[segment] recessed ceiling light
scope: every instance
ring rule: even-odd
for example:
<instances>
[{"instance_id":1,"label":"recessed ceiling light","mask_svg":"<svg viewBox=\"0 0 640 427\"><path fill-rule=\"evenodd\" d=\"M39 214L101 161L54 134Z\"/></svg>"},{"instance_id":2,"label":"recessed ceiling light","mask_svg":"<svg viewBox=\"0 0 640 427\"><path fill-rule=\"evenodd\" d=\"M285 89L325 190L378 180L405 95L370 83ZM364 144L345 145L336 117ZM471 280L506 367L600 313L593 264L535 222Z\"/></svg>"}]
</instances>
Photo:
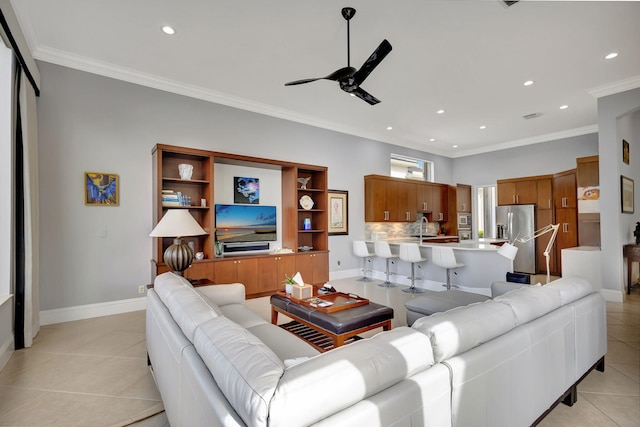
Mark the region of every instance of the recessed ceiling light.
<instances>
[{"instance_id":1,"label":"recessed ceiling light","mask_svg":"<svg viewBox=\"0 0 640 427\"><path fill-rule=\"evenodd\" d=\"M559 107L561 110L567 109L568 107L568 105L563 105Z\"/></svg>"},{"instance_id":2,"label":"recessed ceiling light","mask_svg":"<svg viewBox=\"0 0 640 427\"><path fill-rule=\"evenodd\" d=\"M534 81L532 80L528 80L523 83L524 86L528 86L533 85Z\"/></svg>"},{"instance_id":3,"label":"recessed ceiling light","mask_svg":"<svg viewBox=\"0 0 640 427\"><path fill-rule=\"evenodd\" d=\"M442 114L446 111L442 109L441 109L437 111L437 114Z\"/></svg>"},{"instance_id":4,"label":"recessed ceiling light","mask_svg":"<svg viewBox=\"0 0 640 427\"><path fill-rule=\"evenodd\" d=\"M452 148L458 148L458 145L453 145Z\"/></svg>"},{"instance_id":5,"label":"recessed ceiling light","mask_svg":"<svg viewBox=\"0 0 640 427\"><path fill-rule=\"evenodd\" d=\"M175 34L175 29L170 26L164 26L163 25L162 30L165 34L171 35Z\"/></svg>"},{"instance_id":6,"label":"recessed ceiling light","mask_svg":"<svg viewBox=\"0 0 640 427\"><path fill-rule=\"evenodd\" d=\"M482 130L486 129L486 126L484 125L480 126L479 128Z\"/></svg>"},{"instance_id":7,"label":"recessed ceiling light","mask_svg":"<svg viewBox=\"0 0 640 427\"><path fill-rule=\"evenodd\" d=\"M608 54L605 57L605 59L612 59L618 56L618 53L616 52L612 52Z\"/></svg>"},{"instance_id":8,"label":"recessed ceiling light","mask_svg":"<svg viewBox=\"0 0 640 427\"><path fill-rule=\"evenodd\" d=\"M435 138L431 138L430 141L431 142L435 142Z\"/></svg>"},{"instance_id":9,"label":"recessed ceiling light","mask_svg":"<svg viewBox=\"0 0 640 427\"><path fill-rule=\"evenodd\" d=\"M385 129L390 130L394 129L393 128L392 126L389 126Z\"/></svg>"}]
</instances>

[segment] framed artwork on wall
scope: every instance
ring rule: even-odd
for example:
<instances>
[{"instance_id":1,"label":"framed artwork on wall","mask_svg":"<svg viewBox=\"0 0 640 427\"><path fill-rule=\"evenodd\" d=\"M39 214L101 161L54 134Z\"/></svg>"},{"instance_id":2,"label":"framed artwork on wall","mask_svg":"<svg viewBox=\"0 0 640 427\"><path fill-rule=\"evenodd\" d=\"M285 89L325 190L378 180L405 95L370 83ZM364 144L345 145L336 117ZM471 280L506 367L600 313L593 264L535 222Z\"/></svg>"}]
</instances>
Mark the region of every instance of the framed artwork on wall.
<instances>
[{"instance_id":1,"label":"framed artwork on wall","mask_svg":"<svg viewBox=\"0 0 640 427\"><path fill-rule=\"evenodd\" d=\"M621 201L622 213L634 213L634 181L631 179L621 175Z\"/></svg>"},{"instance_id":2,"label":"framed artwork on wall","mask_svg":"<svg viewBox=\"0 0 640 427\"><path fill-rule=\"evenodd\" d=\"M85 172L85 205L100 206L119 206L119 178L117 174L89 172Z\"/></svg>"},{"instance_id":3,"label":"framed artwork on wall","mask_svg":"<svg viewBox=\"0 0 640 427\"><path fill-rule=\"evenodd\" d=\"M259 178L239 177L234 177L234 203L241 204L259 204Z\"/></svg>"},{"instance_id":4,"label":"framed artwork on wall","mask_svg":"<svg viewBox=\"0 0 640 427\"><path fill-rule=\"evenodd\" d=\"M628 165L629 165L630 161L629 159L630 153L630 149L629 142L623 139L622 141L622 145L623 151L622 149L623 157L623 162Z\"/></svg>"},{"instance_id":5,"label":"framed artwork on wall","mask_svg":"<svg viewBox=\"0 0 640 427\"><path fill-rule=\"evenodd\" d=\"M328 235L348 235L348 191L334 190L328 190L329 213L328 218Z\"/></svg>"}]
</instances>

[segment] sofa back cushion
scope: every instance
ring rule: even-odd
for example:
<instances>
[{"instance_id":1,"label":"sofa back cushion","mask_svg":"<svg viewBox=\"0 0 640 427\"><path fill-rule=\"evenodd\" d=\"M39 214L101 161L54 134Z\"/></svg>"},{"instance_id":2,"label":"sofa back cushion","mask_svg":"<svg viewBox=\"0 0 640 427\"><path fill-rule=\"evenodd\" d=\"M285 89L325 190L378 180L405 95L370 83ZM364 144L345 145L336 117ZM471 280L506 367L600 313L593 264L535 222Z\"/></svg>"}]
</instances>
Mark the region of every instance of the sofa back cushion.
<instances>
[{"instance_id":1,"label":"sofa back cushion","mask_svg":"<svg viewBox=\"0 0 640 427\"><path fill-rule=\"evenodd\" d=\"M560 292L556 289L545 286L527 286L497 297L492 300L496 302L508 305L513 311L518 325L524 324L536 319L560 307L561 303Z\"/></svg>"},{"instance_id":2,"label":"sofa back cushion","mask_svg":"<svg viewBox=\"0 0 640 427\"><path fill-rule=\"evenodd\" d=\"M558 291L560 295L561 303L563 306L579 299L596 291L593 284L585 279L578 277L567 277L558 279L544 286Z\"/></svg>"},{"instance_id":3,"label":"sofa back cushion","mask_svg":"<svg viewBox=\"0 0 640 427\"><path fill-rule=\"evenodd\" d=\"M217 317L202 324L196 329L194 343L195 348L210 371L218 386L238 414L248 426L267 426L269 414L269 403L284 371L284 366L276 354L250 332L225 317Z\"/></svg>"},{"instance_id":4,"label":"sofa back cushion","mask_svg":"<svg viewBox=\"0 0 640 427\"><path fill-rule=\"evenodd\" d=\"M172 273L166 273L156 277L154 284L154 289L171 314L173 318L189 341L193 342L194 338L194 334L197 326L213 318L220 317L222 313L218 307L212 302L195 291L191 285L183 278Z\"/></svg>"},{"instance_id":5,"label":"sofa back cushion","mask_svg":"<svg viewBox=\"0 0 640 427\"><path fill-rule=\"evenodd\" d=\"M425 336L407 327L399 327L330 351L311 358L286 369L271 402L270 425L279 427L288 426L292 427L312 424L361 401L432 366L434 362L429 341Z\"/></svg>"},{"instance_id":6,"label":"sofa back cushion","mask_svg":"<svg viewBox=\"0 0 640 427\"><path fill-rule=\"evenodd\" d=\"M436 313L430 316L418 319L412 326L412 328L426 335L429 339L433 348L435 362L441 362L458 354L465 352L509 331L516 326L516 319L509 306L490 301L453 309L443 313Z\"/></svg>"}]
</instances>

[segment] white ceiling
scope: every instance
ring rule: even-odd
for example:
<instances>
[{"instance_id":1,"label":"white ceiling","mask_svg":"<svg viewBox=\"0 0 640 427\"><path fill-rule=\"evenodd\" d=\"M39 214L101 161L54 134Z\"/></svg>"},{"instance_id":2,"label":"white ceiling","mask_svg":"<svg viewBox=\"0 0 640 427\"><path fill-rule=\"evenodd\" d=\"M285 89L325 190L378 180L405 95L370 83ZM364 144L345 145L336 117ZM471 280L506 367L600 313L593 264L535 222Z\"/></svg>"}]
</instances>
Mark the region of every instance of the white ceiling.
<instances>
[{"instance_id":1,"label":"white ceiling","mask_svg":"<svg viewBox=\"0 0 640 427\"><path fill-rule=\"evenodd\" d=\"M597 131L597 97L640 87L640 2L554 2L522 1L509 8L499 1L457 0L351 0L347 1L271 0L11 0L35 58L46 61L252 111L451 157L456 157ZM351 63L358 69L385 37L393 45L393 50L361 86L383 102L374 107L340 90L337 83L325 80L298 86L284 87L285 81L324 76L346 65L346 22L339 11L346 5L358 9L351 23ZM168 37L160 30L163 25L173 25L177 34ZM612 50L620 55L611 61L603 57ZM541 117L525 120L522 116L541 112ZM535 80L533 86L522 86L525 80Z\"/></svg>"}]
</instances>

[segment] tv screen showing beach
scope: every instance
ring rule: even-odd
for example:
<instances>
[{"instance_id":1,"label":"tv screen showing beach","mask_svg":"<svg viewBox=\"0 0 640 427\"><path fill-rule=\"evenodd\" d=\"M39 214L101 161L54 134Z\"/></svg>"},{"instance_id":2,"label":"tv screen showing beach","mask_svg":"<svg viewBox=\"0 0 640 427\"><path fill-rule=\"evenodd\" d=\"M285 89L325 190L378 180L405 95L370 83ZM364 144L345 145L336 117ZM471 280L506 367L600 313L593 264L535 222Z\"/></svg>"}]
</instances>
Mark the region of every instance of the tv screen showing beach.
<instances>
[{"instance_id":1,"label":"tv screen showing beach","mask_svg":"<svg viewBox=\"0 0 640 427\"><path fill-rule=\"evenodd\" d=\"M231 205L215 204L216 235L218 240L222 242L244 242L267 241L277 241L276 206L248 205Z\"/></svg>"}]
</instances>

